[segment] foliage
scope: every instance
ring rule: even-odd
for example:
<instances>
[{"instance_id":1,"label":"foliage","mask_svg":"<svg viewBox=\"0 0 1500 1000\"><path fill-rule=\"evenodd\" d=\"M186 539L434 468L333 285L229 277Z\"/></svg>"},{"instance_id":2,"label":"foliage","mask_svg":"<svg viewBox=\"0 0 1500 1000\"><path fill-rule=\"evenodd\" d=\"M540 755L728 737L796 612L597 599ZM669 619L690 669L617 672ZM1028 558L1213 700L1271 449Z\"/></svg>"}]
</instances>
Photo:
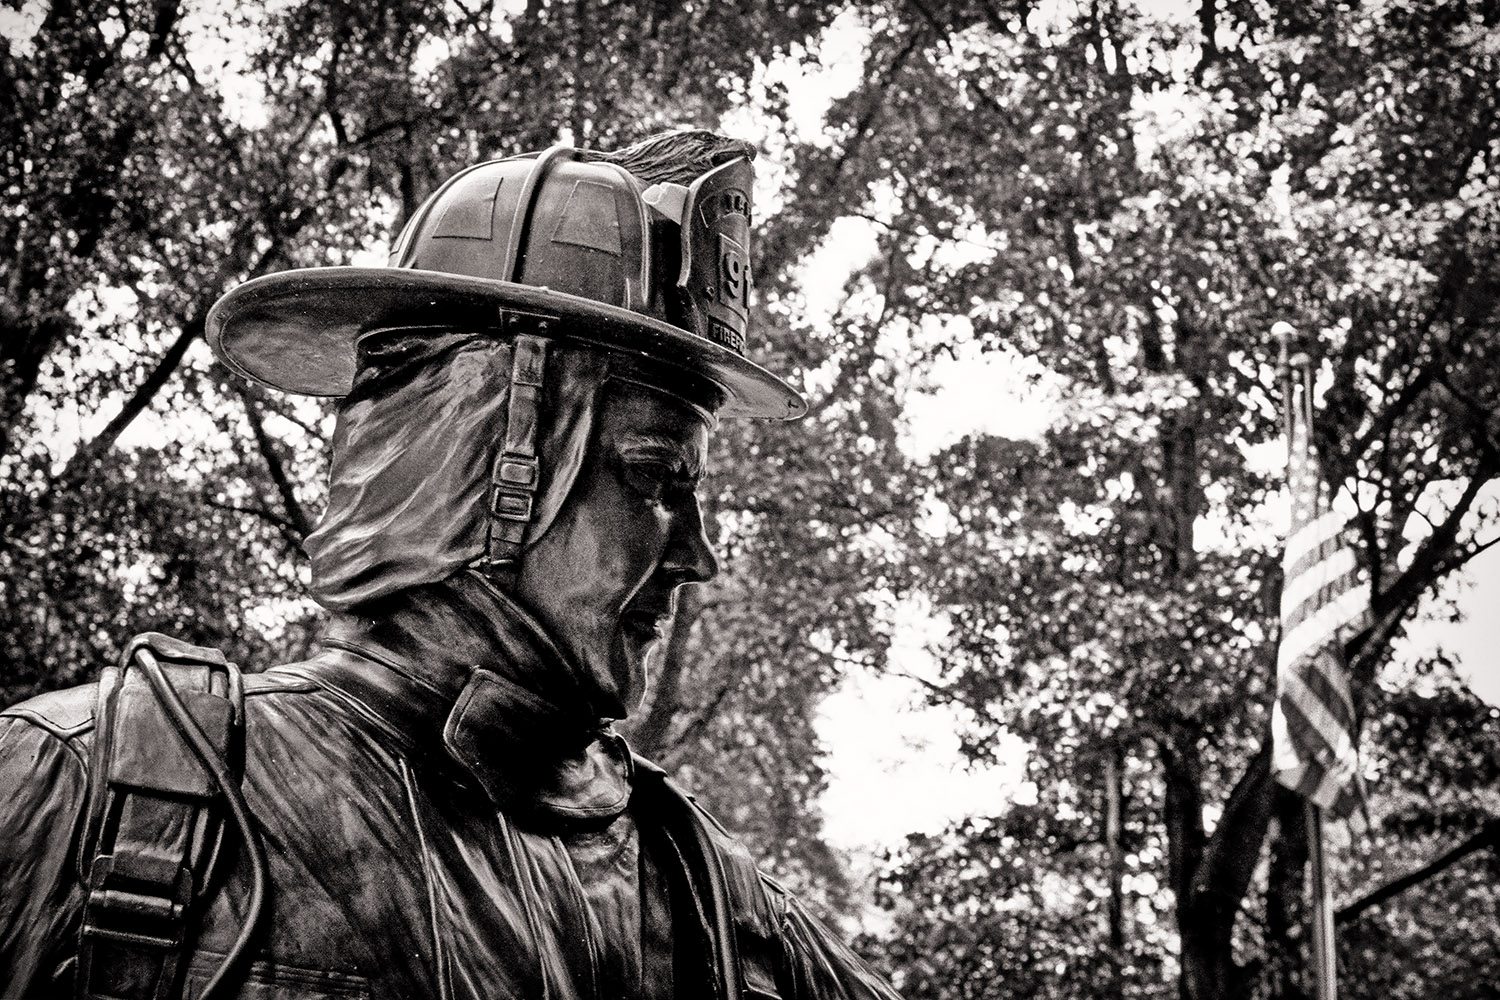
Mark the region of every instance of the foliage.
<instances>
[{"instance_id":1,"label":"foliage","mask_svg":"<svg viewBox=\"0 0 1500 1000\"><path fill-rule=\"evenodd\" d=\"M1446 664L1424 664L1429 695L1421 693L1412 682L1375 692L1369 743L1382 749L1382 784L1389 790L1378 799L1374 829L1334 856L1335 871L1346 873L1335 883L1340 898L1351 899L1436 861L1474 837L1489 845L1383 904L1340 925L1341 963L1352 995L1371 998L1443 995L1456 998L1481 997L1492 988L1498 958L1492 931L1500 902L1494 889L1500 872L1500 831L1493 818L1500 813L1500 711L1453 687Z\"/></svg>"},{"instance_id":2,"label":"foliage","mask_svg":"<svg viewBox=\"0 0 1500 1000\"><path fill-rule=\"evenodd\" d=\"M707 502L723 551L721 580L684 602L631 739L681 774L792 883L836 912L852 904L840 858L821 841L815 705L851 671L885 668L892 606L919 593L947 622L932 698L966 709L965 752L983 762L1024 737L1033 799L893 851L879 892L896 932L870 944L912 996L1307 996L1300 807L1268 778L1279 520L1277 321L1291 322L1319 377L1318 439L1330 483L1347 488L1379 620L1348 646L1362 701L1374 828L1340 847L1334 868L1376 881L1475 831L1494 815L1495 718L1443 673L1389 663L1391 644L1424 596L1496 536L1481 490L1500 470L1496 392L1497 35L1495 3L1276 4L1207 0L1174 21L1122 2L590 3L298 2L220 12L168 3L57 1L25 39L0 43L0 186L0 642L5 700L87 676L143 627L221 645L252 667L302 654L318 632L298 546L321 506L326 409L235 385L200 345L207 306L236 281L287 267L364 260L452 168L558 141L613 147L673 123L710 127L756 115L784 182L768 204L756 268L765 364L805 380L813 413L795 426L723 425ZM1353 995L1412 995L1434 955L1464 955L1441 973L1454 996L1500 972L1481 935L1496 905L1492 861L1483 857L1349 925L1342 944ZM907 406L947 356L1009 358L1050 421L1035 437L973 434L927 456L905 444ZM833 24L863 40L863 73L810 136L790 123L796 98L770 67L812 68ZM829 322L809 308L803 261L832 250L851 219L873 234ZM1446 890L1473 919L1442 918Z\"/></svg>"},{"instance_id":3,"label":"foliage","mask_svg":"<svg viewBox=\"0 0 1500 1000\"><path fill-rule=\"evenodd\" d=\"M1027 5L925 4L871 8L866 81L833 109L834 159L859 157L864 201L845 191L841 210L875 219L882 249L860 275L887 326L923 358L973 342L1040 360L1057 417L1036 440L967 439L927 463L925 498L939 516L908 537L913 578L951 622L937 697L973 711L968 751L982 761L1018 734L1032 747L1027 766L1042 806L970 823L893 855L890 879L898 932L891 956L916 996L1073 995L1078 989L1161 996L1161 970L1177 960L1182 997L1301 993L1300 814L1268 777L1268 717L1275 647L1277 481L1264 456L1279 442L1276 321L1291 322L1317 374L1323 405L1316 430L1330 484L1348 486L1379 622L1346 648L1366 696L1418 599L1497 536L1494 513L1477 500L1497 472L1496 321L1496 33L1494 5L1265 5L1204 3L1191 23L1158 23L1127 4L1094 3L1045 12ZM1370 737L1371 766L1391 768L1390 797L1411 757ZM1059 924L1056 915L1103 893L1115 905ZM1020 882L1007 881L1006 852L1033 851ZM1113 797L1128 815L1111 834L1102 817ZM1401 707L1382 701L1365 707L1378 723ZM898 904L937 885L930 907ZM1470 971L1491 980L1493 955ZM1041 845L1073 845L1053 858ZM997 829L1016 846L993 847Z\"/></svg>"}]
</instances>

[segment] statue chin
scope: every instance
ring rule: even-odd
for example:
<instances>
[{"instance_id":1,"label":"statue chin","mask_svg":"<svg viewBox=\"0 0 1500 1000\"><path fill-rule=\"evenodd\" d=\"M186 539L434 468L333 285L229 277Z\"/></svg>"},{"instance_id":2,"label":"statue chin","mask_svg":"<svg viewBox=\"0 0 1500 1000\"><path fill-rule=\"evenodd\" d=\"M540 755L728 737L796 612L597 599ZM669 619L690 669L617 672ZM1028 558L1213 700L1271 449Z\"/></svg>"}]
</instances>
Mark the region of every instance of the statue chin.
<instances>
[{"instance_id":1,"label":"statue chin","mask_svg":"<svg viewBox=\"0 0 1500 1000\"><path fill-rule=\"evenodd\" d=\"M618 622L591 629L554 624L555 618L544 609L531 609L569 662L567 667L576 673L578 693L587 704L591 714L601 719L625 719L639 707L645 696L648 659L662 637L654 631L648 637Z\"/></svg>"},{"instance_id":2,"label":"statue chin","mask_svg":"<svg viewBox=\"0 0 1500 1000\"><path fill-rule=\"evenodd\" d=\"M607 664L594 665L585 658L582 665L597 696L596 705L600 718L625 719L640 706L645 694L648 657L658 641L656 636L643 642L631 636L624 628L617 630Z\"/></svg>"}]
</instances>

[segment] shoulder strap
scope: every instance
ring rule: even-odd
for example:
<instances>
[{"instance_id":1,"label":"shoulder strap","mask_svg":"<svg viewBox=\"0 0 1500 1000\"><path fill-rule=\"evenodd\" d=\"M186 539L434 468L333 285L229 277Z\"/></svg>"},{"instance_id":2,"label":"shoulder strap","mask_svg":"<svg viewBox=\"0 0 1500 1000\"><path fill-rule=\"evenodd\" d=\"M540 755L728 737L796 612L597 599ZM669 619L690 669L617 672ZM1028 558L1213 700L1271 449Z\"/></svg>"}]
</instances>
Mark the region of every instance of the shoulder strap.
<instances>
[{"instance_id":1,"label":"shoulder strap","mask_svg":"<svg viewBox=\"0 0 1500 1000\"><path fill-rule=\"evenodd\" d=\"M145 633L128 642L119 667L105 670L99 684L89 810L79 847L80 880L86 890L74 993L78 1000L166 1000L177 995L192 920L209 887L220 855L226 811L223 791L190 724L239 781L243 750L243 701L240 671L216 649L193 646L157 633Z\"/></svg>"}]
</instances>

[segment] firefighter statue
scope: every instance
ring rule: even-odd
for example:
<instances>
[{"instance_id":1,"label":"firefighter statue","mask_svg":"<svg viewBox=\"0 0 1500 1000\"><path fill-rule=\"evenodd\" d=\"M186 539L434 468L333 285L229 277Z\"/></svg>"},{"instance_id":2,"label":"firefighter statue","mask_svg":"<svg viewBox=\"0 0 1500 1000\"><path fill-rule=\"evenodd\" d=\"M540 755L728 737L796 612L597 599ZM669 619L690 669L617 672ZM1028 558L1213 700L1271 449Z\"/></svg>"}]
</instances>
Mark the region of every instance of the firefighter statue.
<instances>
[{"instance_id":1,"label":"firefighter statue","mask_svg":"<svg viewBox=\"0 0 1500 1000\"><path fill-rule=\"evenodd\" d=\"M398 238L388 267L310 268L261 277L229 291L208 315L207 338L220 361L240 377L290 393L339 397L327 511L307 541L313 596L333 617L313 658L244 675L218 652L155 634L137 636L95 685L39 696L0 716L0 996L511 999L895 997L893 990L750 861L742 848L660 769L633 754L611 727L642 699L646 659L682 585L710 580L717 571L696 492L715 421L727 417L797 418L806 406L796 390L746 358L752 171L748 145L704 132L677 132L610 154L564 147L482 163L455 174L423 204Z\"/></svg>"}]
</instances>

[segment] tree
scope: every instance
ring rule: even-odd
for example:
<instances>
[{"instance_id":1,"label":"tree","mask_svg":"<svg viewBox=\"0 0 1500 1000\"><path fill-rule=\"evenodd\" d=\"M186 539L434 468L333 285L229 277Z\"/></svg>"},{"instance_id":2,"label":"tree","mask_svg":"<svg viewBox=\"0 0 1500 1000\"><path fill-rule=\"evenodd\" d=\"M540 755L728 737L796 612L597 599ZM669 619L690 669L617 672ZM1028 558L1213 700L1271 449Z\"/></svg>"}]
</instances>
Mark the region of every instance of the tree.
<instances>
[{"instance_id":1,"label":"tree","mask_svg":"<svg viewBox=\"0 0 1500 1000\"><path fill-rule=\"evenodd\" d=\"M1126 4L1088 3L1051 17L1022 4L871 4L867 81L834 108L834 148L798 157L812 179L794 207L826 229L840 213L870 216L882 230L881 251L860 275L885 336L933 354L967 339L1041 360L1059 417L1040 440L967 439L930 462L925 493L939 525L907 537L913 579L952 622L938 698L960 703L983 720L968 737L976 760L997 751L1003 733L1025 737L1040 805L961 827L894 857L891 879L903 940L893 953L919 996L1003 995L1007 961L1041 962L1005 935L1028 926L1053 969L1022 990L1069 996L1083 983L1154 996L1157 971L1177 963L1182 997L1299 991L1301 814L1270 778L1268 727L1280 579L1268 512L1281 487L1264 456L1280 436L1272 324L1291 321L1316 363L1324 402L1316 431L1330 483L1352 490L1361 562L1369 569L1377 623L1346 648L1366 699L1397 635L1432 586L1495 540L1499 527L1479 499L1496 474L1495 309L1495 15L1493 5L1265 6L1207 2L1191 25L1156 24ZM1178 944L1139 958L1141 922L1170 918ZM833 196L816 182L821 164L862 163ZM1054 912L1076 898L1093 919L1057 926ZM937 883L932 908L896 903ZM1007 882L1006 849L1032 858ZM958 922L975 914L994 920L986 934ZM1106 824L1110 800L1124 805L1120 823ZM1005 900L1027 885L1031 906Z\"/></svg>"},{"instance_id":2,"label":"tree","mask_svg":"<svg viewBox=\"0 0 1500 1000\"><path fill-rule=\"evenodd\" d=\"M849 671L883 667L892 603L921 593L950 624L934 696L972 711L967 751L981 761L1013 733L1029 741L1035 801L912 843L892 857L885 887L897 929L886 957L915 997L1112 994L1199 997L1304 993L1299 805L1269 780L1266 737L1275 637L1278 395L1270 326L1291 321L1317 366L1323 405L1316 432L1331 483L1349 486L1378 622L1351 644L1372 768L1384 770L1371 848L1384 867L1494 815L1475 744L1494 740L1493 717L1433 673L1434 693L1410 699L1388 663L1392 641L1427 592L1496 537L1483 488L1497 473L1496 358L1495 5L1201 2L1187 22L1157 22L1123 1L1044 9L1021 2L742 4L531 2L511 14L495 3L303 0L268 11L192 12L173 2L50 4L33 33L0 51L4 130L0 342L0 632L5 700L86 677L144 627L220 646L251 667L298 656L318 632L298 547L320 508L327 407L237 386L199 345L207 306L239 279L291 266L345 262L376 247L457 165L553 143L617 146L671 123L707 126L753 107L787 173L755 261L768 365L806 380L813 414L792 427L725 424L717 438L711 511L725 555L722 580L684 601L632 738L681 773L792 882L837 909L849 889L818 832L815 703ZM927 458L902 450L903 405L942 355L973 347L1033 358L1058 419L1035 440L975 435ZM764 82L773 59L809 64L835 15L866 38L865 73L813 137L786 126L788 93ZM802 315L801 261L851 217L879 234L826 327ZM1352 969L1400 937L1418 955L1462 948L1473 926L1408 933L1398 916L1361 918L1344 943ZM1482 871L1454 875L1475 910L1495 901ZM1440 790L1440 810L1402 797L1426 782ZM1432 732L1445 733L1443 767L1422 763ZM1486 955L1464 970L1493 976Z\"/></svg>"},{"instance_id":3,"label":"tree","mask_svg":"<svg viewBox=\"0 0 1500 1000\"><path fill-rule=\"evenodd\" d=\"M1452 682L1452 666L1440 656L1423 664L1399 686L1384 684L1372 691L1370 744L1381 749L1383 795L1376 800L1379 810L1368 846L1354 845L1334 856L1341 898L1350 899L1409 874L1474 838L1488 845L1388 901L1339 922L1340 962L1353 995L1368 997L1413 997L1440 993L1455 998L1481 997L1493 981L1500 956L1489 931L1500 903L1494 890L1500 855L1496 778L1500 763L1500 708L1484 705Z\"/></svg>"}]
</instances>

